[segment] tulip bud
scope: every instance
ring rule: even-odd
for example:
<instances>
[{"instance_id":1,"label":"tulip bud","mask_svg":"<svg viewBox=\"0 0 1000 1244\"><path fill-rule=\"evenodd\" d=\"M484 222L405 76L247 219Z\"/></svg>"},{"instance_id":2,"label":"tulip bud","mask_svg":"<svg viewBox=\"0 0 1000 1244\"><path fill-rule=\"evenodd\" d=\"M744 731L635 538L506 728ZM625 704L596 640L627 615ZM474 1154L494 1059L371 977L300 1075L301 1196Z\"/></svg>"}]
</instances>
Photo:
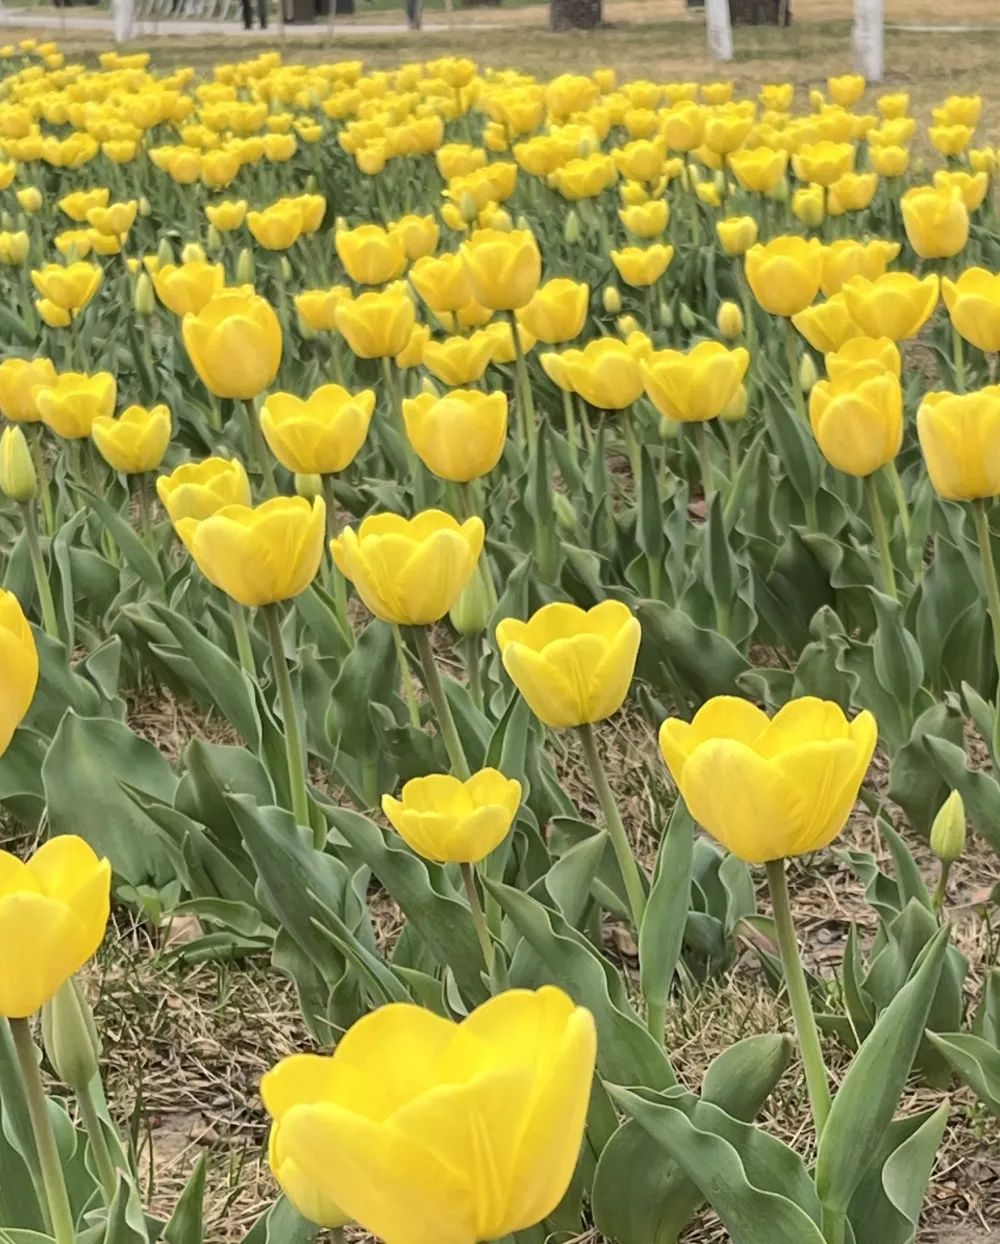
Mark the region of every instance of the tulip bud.
<instances>
[{"instance_id":1,"label":"tulip bud","mask_svg":"<svg viewBox=\"0 0 1000 1244\"><path fill-rule=\"evenodd\" d=\"M4 231L9 231L13 229L14 223L13 217L9 211L3 210L0 214L0 222Z\"/></svg>"},{"instance_id":2,"label":"tulip bud","mask_svg":"<svg viewBox=\"0 0 1000 1244\"><path fill-rule=\"evenodd\" d=\"M138 315L145 317L150 317L155 314L156 302L152 282L147 272L141 272L136 280L133 297L133 306Z\"/></svg>"},{"instance_id":3,"label":"tulip bud","mask_svg":"<svg viewBox=\"0 0 1000 1244\"><path fill-rule=\"evenodd\" d=\"M731 301L725 301L720 304L717 314L716 324L721 335L728 340L734 340L741 336L744 330L744 320L743 313L739 305Z\"/></svg>"},{"instance_id":4,"label":"tulip bud","mask_svg":"<svg viewBox=\"0 0 1000 1244\"><path fill-rule=\"evenodd\" d=\"M789 185L787 177L783 177L776 185L769 190L765 192L765 197L771 201L784 203L788 201L790 192Z\"/></svg>"},{"instance_id":5,"label":"tulip bud","mask_svg":"<svg viewBox=\"0 0 1000 1244\"><path fill-rule=\"evenodd\" d=\"M323 481L321 476L317 474L295 474L294 479L295 492L299 496L311 501L315 498L323 495Z\"/></svg>"},{"instance_id":6,"label":"tulip bud","mask_svg":"<svg viewBox=\"0 0 1000 1244\"><path fill-rule=\"evenodd\" d=\"M726 178L723 171L719 170L714 173L712 181L719 195L724 196L726 189Z\"/></svg>"},{"instance_id":7,"label":"tulip bud","mask_svg":"<svg viewBox=\"0 0 1000 1244\"><path fill-rule=\"evenodd\" d=\"M70 977L49 1002L42 1008L42 1033L44 1049L50 1063L61 1081L73 1091L78 1092L86 1088L98 1073L101 1047L91 1009L74 978Z\"/></svg>"},{"instance_id":8,"label":"tulip bud","mask_svg":"<svg viewBox=\"0 0 1000 1244\"><path fill-rule=\"evenodd\" d=\"M11 500L24 505L35 497L37 490L37 476L25 435L20 425L7 426L0 440L0 491Z\"/></svg>"},{"instance_id":9,"label":"tulip bud","mask_svg":"<svg viewBox=\"0 0 1000 1244\"><path fill-rule=\"evenodd\" d=\"M157 257L161 266L174 264L174 254L171 246L169 242L166 238L161 237L157 250Z\"/></svg>"},{"instance_id":10,"label":"tulip bud","mask_svg":"<svg viewBox=\"0 0 1000 1244\"><path fill-rule=\"evenodd\" d=\"M283 279L287 281L292 278L293 272L292 267L286 255L282 254L280 258L280 262Z\"/></svg>"},{"instance_id":11,"label":"tulip bud","mask_svg":"<svg viewBox=\"0 0 1000 1244\"><path fill-rule=\"evenodd\" d=\"M671 305L666 301L661 301L658 308L658 320L661 327L665 329L669 329L673 326L674 320L674 315Z\"/></svg>"},{"instance_id":12,"label":"tulip bud","mask_svg":"<svg viewBox=\"0 0 1000 1244\"><path fill-rule=\"evenodd\" d=\"M207 231L206 238L206 252L213 254L218 253L222 246L222 239L221 235L215 226L210 224Z\"/></svg>"},{"instance_id":13,"label":"tulip bud","mask_svg":"<svg viewBox=\"0 0 1000 1244\"><path fill-rule=\"evenodd\" d=\"M43 197L41 192L36 186L29 186L22 189L17 192L17 200L22 210L28 213L32 213L36 212L41 208L43 201Z\"/></svg>"},{"instance_id":14,"label":"tulip bud","mask_svg":"<svg viewBox=\"0 0 1000 1244\"><path fill-rule=\"evenodd\" d=\"M489 214L488 224L490 228L506 232L511 232L514 227L514 222L509 213L504 209L498 208ZM518 223L518 228L523 227Z\"/></svg>"},{"instance_id":15,"label":"tulip bud","mask_svg":"<svg viewBox=\"0 0 1000 1244\"><path fill-rule=\"evenodd\" d=\"M621 294L617 287L609 285L605 287L602 296L602 301L604 309L607 313L616 315L621 312L622 305Z\"/></svg>"},{"instance_id":16,"label":"tulip bud","mask_svg":"<svg viewBox=\"0 0 1000 1244\"><path fill-rule=\"evenodd\" d=\"M6 246L4 261L8 264L14 266L23 264L28 254L30 243L27 231L21 230L9 234L6 240Z\"/></svg>"},{"instance_id":17,"label":"tulip bud","mask_svg":"<svg viewBox=\"0 0 1000 1244\"><path fill-rule=\"evenodd\" d=\"M335 218L334 232L338 233L349 229L349 225L347 219L341 215Z\"/></svg>"},{"instance_id":18,"label":"tulip bud","mask_svg":"<svg viewBox=\"0 0 1000 1244\"><path fill-rule=\"evenodd\" d=\"M441 393L438 387L430 377L424 376L421 385L421 392L432 396L436 398L440 397Z\"/></svg>"},{"instance_id":19,"label":"tulip bud","mask_svg":"<svg viewBox=\"0 0 1000 1244\"><path fill-rule=\"evenodd\" d=\"M682 327L688 331L693 331L698 323L697 317L691 308L683 300L680 305L679 317Z\"/></svg>"},{"instance_id":20,"label":"tulip bud","mask_svg":"<svg viewBox=\"0 0 1000 1244\"><path fill-rule=\"evenodd\" d=\"M306 179L305 188L305 193L310 194L315 194L317 187L317 182L315 174L310 173Z\"/></svg>"},{"instance_id":21,"label":"tulip bud","mask_svg":"<svg viewBox=\"0 0 1000 1244\"><path fill-rule=\"evenodd\" d=\"M475 198L469 191L463 191L459 198L458 207L461 218L466 224L470 224L476 221L479 213Z\"/></svg>"},{"instance_id":22,"label":"tulip bud","mask_svg":"<svg viewBox=\"0 0 1000 1244\"><path fill-rule=\"evenodd\" d=\"M182 263L202 262L206 261L206 254L204 248L198 243L192 242L186 244L183 248L181 254Z\"/></svg>"},{"instance_id":23,"label":"tulip bud","mask_svg":"<svg viewBox=\"0 0 1000 1244\"><path fill-rule=\"evenodd\" d=\"M151 213L151 206L147 197L144 195L138 198L137 214L143 218L148 218Z\"/></svg>"},{"instance_id":24,"label":"tulip bud","mask_svg":"<svg viewBox=\"0 0 1000 1244\"><path fill-rule=\"evenodd\" d=\"M659 433L662 440L666 441L675 439L681 435L683 428L683 423L666 415L662 415L660 419L659 429Z\"/></svg>"},{"instance_id":25,"label":"tulip bud","mask_svg":"<svg viewBox=\"0 0 1000 1244\"><path fill-rule=\"evenodd\" d=\"M516 219L515 226L518 230L532 232L532 227L527 218L519 214Z\"/></svg>"},{"instance_id":26,"label":"tulip bud","mask_svg":"<svg viewBox=\"0 0 1000 1244\"><path fill-rule=\"evenodd\" d=\"M563 229L564 240L568 245L575 246L579 244L581 240L582 234L581 226L579 217L575 209L571 209L567 214L564 221L564 231Z\"/></svg>"},{"instance_id":27,"label":"tulip bud","mask_svg":"<svg viewBox=\"0 0 1000 1244\"><path fill-rule=\"evenodd\" d=\"M960 793L956 790L951 793L940 808L933 822L930 833L930 847L934 854L942 863L950 865L959 859L964 852L966 839L966 819L964 803Z\"/></svg>"},{"instance_id":28,"label":"tulip bud","mask_svg":"<svg viewBox=\"0 0 1000 1244\"><path fill-rule=\"evenodd\" d=\"M816 366L811 354L807 352L802 355L799 368L799 384L803 394L809 394L819 378Z\"/></svg>"},{"instance_id":29,"label":"tulip bud","mask_svg":"<svg viewBox=\"0 0 1000 1244\"><path fill-rule=\"evenodd\" d=\"M617 329L623 338L627 338L631 333L640 331L640 326L634 316L627 314L619 317L616 322Z\"/></svg>"},{"instance_id":30,"label":"tulip bud","mask_svg":"<svg viewBox=\"0 0 1000 1244\"><path fill-rule=\"evenodd\" d=\"M253 254L249 248L243 248L239 255L236 268L236 283L253 285L255 278L255 268Z\"/></svg>"},{"instance_id":31,"label":"tulip bud","mask_svg":"<svg viewBox=\"0 0 1000 1244\"><path fill-rule=\"evenodd\" d=\"M748 406L748 395L745 385L741 383L728 404L720 411L719 418L725 422L735 423L740 421L746 417Z\"/></svg>"},{"instance_id":32,"label":"tulip bud","mask_svg":"<svg viewBox=\"0 0 1000 1244\"><path fill-rule=\"evenodd\" d=\"M462 636L475 636L486 630L490 616L490 601L481 573L477 571L461 593L449 613L450 620L456 631Z\"/></svg>"},{"instance_id":33,"label":"tulip bud","mask_svg":"<svg viewBox=\"0 0 1000 1244\"><path fill-rule=\"evenodd\" d=\"M553 492L552 499L553 513L560 528L568 534L576 530L578 525L578 519L576 511L565 494L561 492Z\"/></svg>"}]
</instances>

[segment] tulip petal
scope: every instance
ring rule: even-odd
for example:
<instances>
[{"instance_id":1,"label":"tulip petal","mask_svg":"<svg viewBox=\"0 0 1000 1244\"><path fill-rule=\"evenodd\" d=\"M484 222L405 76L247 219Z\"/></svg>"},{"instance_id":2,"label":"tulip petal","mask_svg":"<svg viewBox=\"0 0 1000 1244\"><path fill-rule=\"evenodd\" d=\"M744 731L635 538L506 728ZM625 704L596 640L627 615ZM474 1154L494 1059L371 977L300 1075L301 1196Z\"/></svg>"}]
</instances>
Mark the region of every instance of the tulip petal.
<instances>
[{"instance_id":1,"label":"tulip petal","mask_svg":"<svg viewBox=\"0 0 1000 1244\"><path fill-rule=\"evenodd\" d=\"M53 997L58 990L87 960L85 931L78 917L64 904L39 894L21 892L0 897L0 946L4 947L0 961L0 1015L10 1018L27 1018Z\"/></svg>"},{"instance_id":2,"label":"tulip petal","mask_svg":"<svg viewBox=\"0 0 1000 1244\"><path fill-rule=\"evenodd\" d=\"M786 819L794 823L794 831L783 855L795 855L821 849L841 832L857 796L860 779L858 772L858 748L851 739L841 738L828 741L809 742L778 754L773 761L774 766L785 776L794 793L786 810Z\"/></svg>"}]
</instances>

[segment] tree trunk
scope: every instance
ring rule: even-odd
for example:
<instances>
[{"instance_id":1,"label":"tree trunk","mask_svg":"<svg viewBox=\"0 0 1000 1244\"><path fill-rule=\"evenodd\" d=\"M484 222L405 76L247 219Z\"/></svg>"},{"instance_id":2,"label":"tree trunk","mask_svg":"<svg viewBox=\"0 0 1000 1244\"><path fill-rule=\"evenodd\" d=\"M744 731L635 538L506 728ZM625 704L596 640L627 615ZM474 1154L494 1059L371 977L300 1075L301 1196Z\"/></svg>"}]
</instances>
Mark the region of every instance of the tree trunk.
<instances>
[{"instance_id":1,"label":"tree trunk","mask_svg":"<svg viewBox=\"0 0 1000 1244\"><path fill-rule=\"evenodd\" d=\"M596 29L603 24L602 0L551 0L550 9L550 28L554 31L563 31L571 29Z\"/></svg>"},{"instance_id":2,"label":"tree trunk","mask_svg":"<svg viewBox=\"0 0 1000 1244\"><path fill-rule=\"evenodd\" d=\"M757 25L767 24L774 25L790 25L792 16L791 11L791 0L729 0L732 24Z\"/></svg>"}]
</instances>

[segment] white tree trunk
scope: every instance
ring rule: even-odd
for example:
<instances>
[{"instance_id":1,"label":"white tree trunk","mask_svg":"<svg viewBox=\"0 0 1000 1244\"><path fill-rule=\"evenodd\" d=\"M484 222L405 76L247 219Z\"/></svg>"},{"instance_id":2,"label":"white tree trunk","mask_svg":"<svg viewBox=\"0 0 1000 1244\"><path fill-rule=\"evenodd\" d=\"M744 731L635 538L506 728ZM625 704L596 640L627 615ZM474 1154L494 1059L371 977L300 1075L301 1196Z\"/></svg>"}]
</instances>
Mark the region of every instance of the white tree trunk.
<instances>
[{"instance_id":1,"label":"white tree trunk","mask_svg":"<svg viewBox=\"0 0 1000 1244\"><path fill-rule=\"evenodd\" d=\"M731 61L733 57L733 45L731 21L728 0L705 0L705 11L709 54L713 59L721 61Z\"/></svg>"},{"instance_id":2,"label":"white tree trunk","mask_svg":"<svg viewBox=\"0 0 1000 1244\"><path fill-rule=\"evenodd\" d=\"M855 0L853 38L856 69L870 82L880 82L883 77L884 33L884 0Z\"/></svg>"},{"instance_id":3,"label":"white tree trunk","mask_svg":"<svg viewBox=\"0 0 1000 1244\"><path fill-rule=\"evenodd\" d=\"M134 0L113 0L113 14L114 36L116 44L121 44L131 39L133 34L134 20Z\"/></svg>"}]
</instances>

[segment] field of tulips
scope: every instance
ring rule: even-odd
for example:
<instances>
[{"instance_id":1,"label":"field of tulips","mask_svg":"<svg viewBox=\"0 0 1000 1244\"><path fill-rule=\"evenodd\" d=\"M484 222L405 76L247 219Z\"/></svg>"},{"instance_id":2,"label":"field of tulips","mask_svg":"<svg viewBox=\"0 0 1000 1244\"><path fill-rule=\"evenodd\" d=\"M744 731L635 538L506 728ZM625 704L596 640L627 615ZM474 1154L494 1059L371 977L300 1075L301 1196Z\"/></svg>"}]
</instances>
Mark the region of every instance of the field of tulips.
<instances>
[{"instance_id":1,"label":"field of tulips","mask_svg":"<svg viewBox=\"0 0 1000 1244\"><path fill-rule=\"evenodd\" d=\"M993 190L998 152L977 144L981 99L950 95L927 117L848 74L811 91L776 82L738 99L730 82L619 81L611 70L541 80L452 57L367 73L362 62L291 64L271 52L200 75L116 52L76 65L51 42L0 47L0 493L0 1161L1 1244L279 1244L377 1237L389 1244L562 1241L911 1244L945 1143L956 1218L1000 1216L1000 972L995 935L1000 877L1000 225ZM143 1098L105 1075L160 997L107 1003L124 942L170 991L242 979L235 1003L251 1042L270 999L295 1000L286 1049L260 1069L250 1102L213 1102L245 1137L242 1157L219 1136L187 1160L187 1185L164 1206ZM267 1168L267 1202L247 1225L217 1194L219 1168ZM199 1053L176 1042L177 1099Z\"/></svg>"}]
</instances>

